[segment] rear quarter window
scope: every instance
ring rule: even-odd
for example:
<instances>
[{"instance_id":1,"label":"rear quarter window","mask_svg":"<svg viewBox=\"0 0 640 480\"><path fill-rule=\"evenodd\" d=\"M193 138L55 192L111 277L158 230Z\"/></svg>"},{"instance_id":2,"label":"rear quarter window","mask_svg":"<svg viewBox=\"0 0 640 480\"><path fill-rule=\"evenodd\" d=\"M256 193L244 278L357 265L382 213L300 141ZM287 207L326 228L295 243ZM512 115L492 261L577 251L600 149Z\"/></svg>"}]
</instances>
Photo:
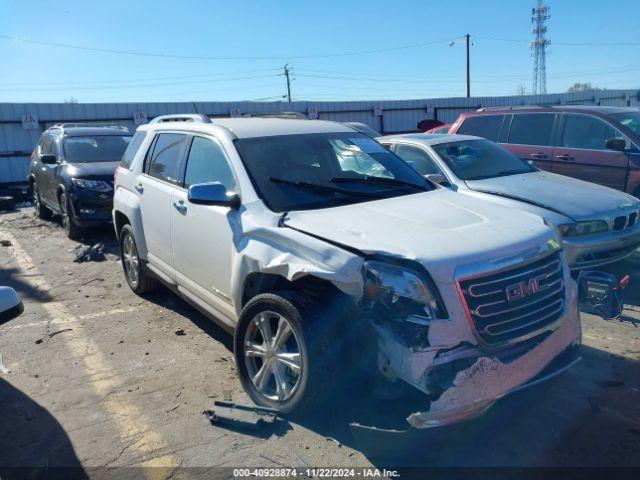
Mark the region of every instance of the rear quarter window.
<instances>
[{"instance_id":1,"label":"rear quarter window","mask_svg":"<svg viewBox=\"0 0 640 480\"><path fill-rule=\"evenodd\" d=\"M146 136L146 131L137 131L134 135L123 155L120 164L121 167L129 169L134 158L140 146L144 140Z\"/></svg>"},{"instance_id":2,"label":"rear quarter window","mask_svg":"<svg viewBox=\"0 0 640 480\"><path fill-rule=\"evenodd\" d=\"M472 135L482 137L495 142L498 138L505 115L478 115L466 118L458 129L456 133L461 134Z\"/></svg>"}]
</instances>

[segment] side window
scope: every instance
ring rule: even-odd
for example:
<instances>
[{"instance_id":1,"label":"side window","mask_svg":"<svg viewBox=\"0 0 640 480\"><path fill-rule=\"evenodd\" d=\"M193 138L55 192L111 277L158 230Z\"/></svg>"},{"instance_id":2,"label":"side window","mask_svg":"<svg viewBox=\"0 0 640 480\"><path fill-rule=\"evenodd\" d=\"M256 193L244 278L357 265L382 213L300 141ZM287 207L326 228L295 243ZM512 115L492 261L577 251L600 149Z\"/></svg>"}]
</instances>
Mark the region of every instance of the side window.
<instances>
[{"instance_id":1,"label":"side window","mask_svg":"<svg viewBox=\"0 0 640 480\"><path fill-rule=\"evenodd\" d=\"M426 152L419 148L407 145L397 144L394 151L400 158L413 167L422 175L437 174L442 173L441 170L429 156Z\"/></svg>"},{"instance_id":2,"label":"side window","mask_svg":"<svg viewBox=\"0 0 640 480\"><path fill-rule=\"evenodd\" d=\"M184 186L187 188L192 185L202 183L219 183L223 185L230 191L235 190L235 181L226 156L221 147L214 141L201 137L195 136L191 145L186 166Z\"/></svg>"},{"instance_id":3,"label":"side window","mask_svg":"<svg viewBox=\"0 0 640 480\"><path fill-rule=\"evenodd\" d=\"M153 177L174 184L179 184L181 161L187 136L182 134L166 133L160 133L156 139L152 157L148 167L148 174Z\"/></svg>"},{"instance_id":4,"label":"side window","mask_svg":"<svg viewBox=\"0 0 640 480\"><path fill-rule=\"evenodd\" d=\"M492 141L497 141L505 115L478 115L469 117L463 121L462 125L458 129L456 133L461 134L473 135L485 138Z\"/></svg>"},{"instance_id":5,"label":"side window","mask_svg":"<svg viewBox=\"0 0 640 480\"><path fill-rule=\"evenodd\" d=\"M142 131L137 131L134 135L123 155L119 166L129 169L135 155L146 136L146 132Z\"/></svg>"},{"instance_id":6,"label":"side window","mask_svg":"<svg viewBox=\"0 0 640 480\"><path fill-rule=\"evenodd\" d=\"M512 121L508 139L508 143L525 145L552 146L552 133L555 116L555 114L544 114L514 114Z\"/></svg>"},{"instance_id":7,"label":"side window","mask_svg":"<svg viewBox=\"0 0 640 480\"><path fill-rule=\"evenodd\" d=\"M52 143L53 137L50 135L45 135L43 138L41 145L40 153L41 155L48 154L52 154Z\"/></svg>"},{"instance_id":8,"label":"side window","mask_svg":"<svg viewBox=\"0 0 640 480\"><path fill-rule=\"evenodd\" d=\"M565 118L564 129L561 141L561 147L571 148L605 150L605 140L613 138L624 138L622 134L606 123L598 118L586 115L575 115L567 114Z\"/></svg>"}]
</instances>

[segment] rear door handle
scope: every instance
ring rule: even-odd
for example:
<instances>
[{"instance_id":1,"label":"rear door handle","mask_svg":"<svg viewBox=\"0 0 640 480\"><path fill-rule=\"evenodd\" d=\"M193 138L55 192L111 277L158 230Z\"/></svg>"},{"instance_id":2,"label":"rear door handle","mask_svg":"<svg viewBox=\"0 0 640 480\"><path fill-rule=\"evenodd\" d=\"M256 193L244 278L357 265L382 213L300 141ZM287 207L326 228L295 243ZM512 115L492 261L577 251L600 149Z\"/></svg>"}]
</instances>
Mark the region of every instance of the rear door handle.
<instances>
[{"instance_id":1,"label":"rear door handle","mask_svg":"<svg viewBox=\"0 0 640 480\"><path fill-rule=\"evenodd\" d=\"M563 160L572 161L576 159L572 156L568 154L563 154L561 155L557 155L555 158Z\"/></svg>"},{"instance_id":2,"label":"rear door handle","mask_svg":"<svg viewBox=\"0 0 640 480\"><path fill-rule=\"evenodd\" d=\"M136 185L135 184L135 189L140 193L142 194L144 192L144 188L142 184L140 183Z\"/></svg>"},{"instance_id":3,"label":"rear door handle","mask_svg":"<svg viewBox=\"0 0 640 480\"><path fill-rule=\"evenodd\" d=\"M543 158L547 158L548 156L547 154L540 152L536 153L531 153L530 156L534 158L542 159Z\"/></svg>"},{"instance_id":4,"label":"rear door handle","mask_svg":"<svg viewBox=\"0 0 640 480\"><path fill-rule=\"evenodd\" d=\"M182 214L184 214L187 210L187 208L185 204L184 205L184 201L181 200L177 202L173 202L173 205L175 209Z\"/></svg>"}]
</instances>

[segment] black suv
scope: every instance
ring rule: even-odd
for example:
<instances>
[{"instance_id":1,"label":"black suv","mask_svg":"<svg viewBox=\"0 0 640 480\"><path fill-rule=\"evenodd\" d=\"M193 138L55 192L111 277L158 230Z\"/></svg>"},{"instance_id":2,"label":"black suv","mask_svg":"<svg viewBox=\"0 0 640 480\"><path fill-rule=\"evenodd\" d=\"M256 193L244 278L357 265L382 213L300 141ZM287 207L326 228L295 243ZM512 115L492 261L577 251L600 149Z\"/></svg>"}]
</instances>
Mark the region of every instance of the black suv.
<instances>
[{"instance_id":1,"label":"black suv","mask_svg":"<svg viewBox=\"0 0 640 480\"><path fill-rule=\"evenodd\" d=\"M62 224L70 238L77 238L81 233L83 227L97 226L111 222L111 212L113 200L113 182L115 170L132 136L127 128L113 125L98 126L90 124L59 124L50 128L43 133L31 156L31 164L28 180L32 189L35 212L39 218L47 219L56 214L61 216Z\"/></svg>"}]
</instances>

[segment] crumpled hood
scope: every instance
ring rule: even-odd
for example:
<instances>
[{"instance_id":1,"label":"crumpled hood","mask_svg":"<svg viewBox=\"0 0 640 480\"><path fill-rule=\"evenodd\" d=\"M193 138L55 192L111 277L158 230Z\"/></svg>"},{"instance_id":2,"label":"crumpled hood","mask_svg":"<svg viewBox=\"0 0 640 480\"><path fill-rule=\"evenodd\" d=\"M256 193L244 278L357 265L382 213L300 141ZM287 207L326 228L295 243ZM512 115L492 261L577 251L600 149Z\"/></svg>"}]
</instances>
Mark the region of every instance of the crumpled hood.
<instances>
[{"instance_id":1,"label":"crumpled hood","mask_svg":"<svg viewBox=\"0 0 640 480\"><path fill-rule=\"evenodd\" d=\"M547 241L555 238L555 232L545 224L540 217L524 212L514 213L512 209L442 189L434 191L320 210L291 212L283 222L287 226L360 251L367 254L379 254L416 260L424 264L434 278L441 282L451 283L457 267L491 259L500 258L543 246Z\"/></svg>"},{"instance_id":2,"label":"crumpled hood","mask_svg":"<svg viewBox=\"0 0 640 480\"><path fill-rule=\"evenodd\" d=\"M610 188L569 177L541 171L480 180L466 181L467 186L473 190L488 193L502 194L525 201L529 201L538 205L543 204L576 220L590 220L597 219L620 210L629 208L638 201L626 194Z\"/></svg>"},{"instance_id":3,"label":"crumpled hood","mask_svg":"<svg viewBox=\"0 0 640 480\"><path fill-rule=\"evenodd\" d=\"M75 163L68 163L66 168L69 175L73 177L107 179L108 176L112 181L116 169L119 165L119 161L114 161L110 162Z\"/></svg>"}]
</instances>

